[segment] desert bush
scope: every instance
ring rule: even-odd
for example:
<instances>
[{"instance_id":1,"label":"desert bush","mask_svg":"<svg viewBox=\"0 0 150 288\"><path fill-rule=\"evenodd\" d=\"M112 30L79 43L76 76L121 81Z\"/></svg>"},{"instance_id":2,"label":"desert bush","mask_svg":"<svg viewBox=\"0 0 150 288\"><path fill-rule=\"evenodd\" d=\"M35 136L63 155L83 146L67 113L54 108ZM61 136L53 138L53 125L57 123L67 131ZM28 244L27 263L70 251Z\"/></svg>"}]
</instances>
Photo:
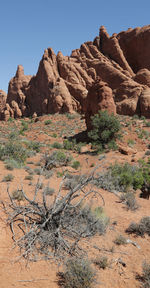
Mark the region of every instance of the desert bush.
<instances>
[{"instance_id":1,"label":"desert bush","mask_svg":"<svg viewBox=\"0 0 150 288\"><path fill-rule=\"evenodd\" d=\"M58 142L54 142L51 146L53 147L51 148L62 149L63 147L63 145Z\"/></svg>"},{"instance_id":2,"label":"desert bush","mask_svg":"<svg viewBox=\"0 0 150 288\"><path fill-rule=\"evenodd\" d=\"M76 146L76 141L72 141L65 139L67 140L64 140L63 144L63 148L66 150L74 150L75 144Z\"/></svg>"},{"instance_id":3,"label":"desert bush","mask_svg":"<svg viewBox=\"0 0 150 288\"><path fill-rule=\"evenodd\" d=\"M9 117L8 120L8 122L14 122L15 120L11 117Z\"/></svg>"},{"instance_id":4,"label":"desert bush","mask_svg":"<svg viewBox=\"0 0 150 288\"><path fill-rule=\"evenodd\" d=\"M45 170L44 169L43 174L45 178L45 179L49 179L53 176L54 172L50 170Z\"/></svg>"},{"instance_id":5,"label":"desert bush","mask_svg":"<svg viewBox=\"0 0 150 288\"><path fill-rule=\"evenodd\" d=\"M106 269L109 265L107 256L97 256L96 259L95 258L93 262L97 267L98 265L98 268L102 269Z\"/></svg>"},{"instance_id":6,"label":"desert bush","mask_svg":"<svg viewBox=\"0 0 150 288\"><path fill-rule=\"evenodd\" d=\"M70 150L74 151L78 153L80 153L81 147L85 145L85 144L81 142L77 143L75 139L70 140L66 139L67 140L64 140L63 144L63 148L66 150Z\"/></svg>"},{"instance_id":7,"label":"desert bush","mask_svg":"<svg viewBox=\"0 0 150 288\"><path fill-rule=\"evenodd\" d=\"M22 190L16 189L18 190L14 190L12 193L12 199L18 200L19 201L23 201L24 200L24 196L23 195Z\"/></svg>"},{"instance_id":8,"label":"desert bush","mask_svg":"<svg viewBox=\"0 0 150 288\"><path fill-rule=\"evenodd\" d=\"M18 163L23 164L29 155L28 150L24 148L21 142L17 141L9 141L4 144L6 145L0 145L0 160L13 159L18 162Z\"/></svg>"},{"instance_id":9,"label":"desert bush","mask_svg":"<svg viewBox=\"0 0 150 288\"><path fill-rule=\"evenodd\" d=\"M77 175L67 174L64 182L64 188L66 189L70 189L68 190L75 188L73 187L77 186L78 182L80 182L80 181L83 176L81 175Z\"/></svg>"},{"instance_id":10,"label":"desert bush","mask_svg":"<svg viewBox=\"0 0 150 288\"><path fill-rule=\"evenodd\" d=\"M119 132L121 128L120 122L119 121L116 116L112 115L114 114L109 115L107 111L99 111L98 113L91 117L92 121L92 129L89 133L88 131L88 136L90 137L93 142L95 146L102 146L103 149L107 147L108 149L108 144L112 142L110 141L115 141L118 136L119 136Z\"/></svg>"},{"instance_id":11,"label":"desert bush","mask_svg":"<svg viewBox=\"0 0 150 288\"><path fill-rule=\"evenodd\" d=\"M33 180L33 175L26 175L24 179L27 180Z\"/></svg>"},{"instance_id":12,"label":"desert bush","mask_svg":"<svg viewBox=\"0 0 150 288\"><path fill-rule=\"evenodd\" d=\"M14 168L19 169L23 167L23 163L21 163L17 161L14 159L9 158L9 159L4 160L5 166L8 170L13 170Z\"/></svg>"},{"instance_id":13,"label":"desert bush","mask_svg":"<svg viewBox=\"0 0 150 288\"><path fill-rule=\"evenodd\" d=\"M52 124L52 121L49 119L44 121L44 125L47 125Z\"/></svg>"},{"instance_id":14,"label":"desert bush","mask_svg":"<svg viewBox=\"0 0 150 288\"><path fill-rule=\"evenodd\" d=\"M142 276L142 287L146 288L150 288L150 263L145 261L144 260L142 267L143 271Z\"/></svg>"},{"instance_id":15,"label":"desert bush","mask_svg":"<svg viewBox=\"0 0 150 288\"><path fill-rule=\"evenodd\" d=\"M139 118L140 117L136 114L134 114L132 118L134 120L138 120Z\"/></svg>"},{"instance_id":16,"label":"desert bush","mask_svg":"<svg viewBox=\"0 0 150 288\"><path fill-rule=\"evenodd\" d=\"M126 203L127 209L129 209L133 211L137 209L138 209L139 206L138 206L135 196L136 195L132 192L126 192L128 193L123 193L120 197L121 201L124 201L125 205Z\"/></svg>"},{"instance_id":17,"label":"desert bush","mask_svg":"<svg viewBox=\"0 0 150 288\"><path fill-rule=\"evenodd\" d=\"M5 175L2 181L5 182L11 182L14 178L15 177L11 174L7 174L6 177Z\"/></svg>"},{"instance_id":18,"label":"desert bush","mask_svg":"<svg viewBox=\"0 0 150 288\"><path fill-rule=\"evenodd\" d=\"M96 275L94 271L91 267L90 263L88 259L73 257L68 260L67 261L65 265L65 270L61 275L61 277L63 281L63 287L66 288L88 288L93 287L93 283L95 282L95 275Z\"/></svg>"},{"instance_id":19,"label":"desert bush","mask_svg":"<svg viewBox=\"0 0 150 288\"><path fill-rule=\"evenodd\" d=\"M32 150L38 153L39 151L40 153L41 143L37 141L28 141L26 144L27 149Z\"/></svg>"},{"instance_id":20,"label":"desert bush","mask_svg":"<svg viewBox=\"0 0 150 288\"><path fill-rule=\"evenodd\" d=\"M24 167L24 168L26 172L30 175L34 175L34 171L31 167L27 166Z\"/></svg>"},{"instance_id":21,"label":"desert bush","mask_svg":"<svg viewBox=\"0 0 150 288\"><path fill-rule=\"evenodd\" d=\"M37 175L43 175L44 173L43 169L40 167L41 168L36 168L34 169L34 173Z\"/></svg>"},{"instance_id":22,"label":"desert bush","mask_svg":"<svg viewBox=\"0 0 150 288\"><path fill-rule=\"evenodd\" d=\"M66 117L70 120L77 118L79 115L80 114L74 113L75 114L65 113Z\"/></svg>"},{"instance_id":23,"label":"desert bush","mask_svg":"<svg viewBox=\"0 0 150 288\"><path fill-rule=\"evenodd\" d=\"M47 195L51 196L52 195L55 193L55 189L48 186L46 186L43 191L44 194Z\"/></svg>"},{"instance_id":24,"label":"desert bush","mask_svg":"<svg viewBox=\"0 0 150 288\"><path fill-rule=\"evenodd\" d=\"M99 173L95 179L95 185L111 192L117 191L120 192L126 192L131 189L132 189L136 190L141 188L144 182L144 178L143 174L142 169L137 166L133 166L128 163L123 163L125 164L115 164L110 166L107 170L107 171Z\"/></svg>"},{"instance_id":25,"label":"desert bush","mask_svg":"<svg viewBox=\"0 0 150 288\"><path fill-rule=\"evenodd\" d=\"M80 166L80 162L76 160L74 161L73 162L71 166L73 168L77 170Z\"/></svg>"},{"instance_id":26,"label":"desert bush","mask_svg":"<svg viewBox=\"0 0 150 288\"><path fill-rule=\"evenodd\" d=\"M144 236L144 234L148 234L150 237L150 216L148 216L141 218L141 219L139 223L132 222L126 230L127 233L132 234L138 235L140 236Z\"/></svg>"},{"instance_id":27,"label":"desert bush","mask_svg":"<svg viewBox=\"0 0 150 288\"><path fill-rule=\"evenodd\" d=\"M150 127L150 121L146 121L145 125L146 123L146 127Z\"/></svg>"},{"instance_id":28,"label":"desert bush","mask_svg":"<svg viewBox=\"0 0 150 288\"><path fill-rule=\"evenodd\" d=\"M53 151L55 152L51 152L53 153L49 155L45 154L44 157L44 163L45 169L49 170L53 168L53 167L57 167L66 166L71 162L72 158L73 157L69 154L65 153L61 151Z\"/></svg>"},{"instance_id":29,"label":"desert bush","mask_svg":"<svg viewBox=\"0 0 150 288\"><path fill-rule=\"evenodd\" d=\"M55 133L54 132L51 136L51 137L56 138L57 138L57 134Z\"/></svg>"},{"instance_id":30,"label":"desert bush","mask_svg":"<svg viewBox=\"0 0 150 288\"><path fill-rule=\"evenodd\" d=\"M127 240L123 235L119 235L115 238L114 243L117 245L123 245L127 244Z\"/></svg>"}]
</instances>

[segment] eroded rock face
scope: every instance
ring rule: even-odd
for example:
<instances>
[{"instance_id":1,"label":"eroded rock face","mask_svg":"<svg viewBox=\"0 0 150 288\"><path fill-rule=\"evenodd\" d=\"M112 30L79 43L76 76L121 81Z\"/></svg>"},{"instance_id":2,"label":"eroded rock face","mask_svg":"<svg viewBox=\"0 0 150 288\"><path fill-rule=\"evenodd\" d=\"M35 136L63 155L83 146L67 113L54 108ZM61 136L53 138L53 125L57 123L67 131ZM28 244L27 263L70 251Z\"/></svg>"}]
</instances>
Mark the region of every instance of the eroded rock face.
<instances>
[{"instance_id":1,"label":"eroded rock face","mask_svg":"<svg viewBox=\"0 0 150 288\"><path fill-rule=\"evenodd\" d=\"M147 88L143 90L141 95L140 98L140 109L141 115L146 116L144 117L150 118L150 88Z\"/></svg>"},{"instance_id":2,"label":"eroded rock face","mask_svg":"<svg viewBox=\"0 0 150 288\"><path fill-rule=\"evenodd\" d=\"M8 92L7 100L1 102L4 107L0 109L0 113L4 118L8 118L8 114L12 117L19 117L33 115L40 115L48 113L62 113L67 112L72 113L76 111L85 113L86 117L87 126L90 127L89 120L91 115L101 109L106 109L109 111L127 115L139 114L150 118L149 112L150 106L149 102L150 72L150 25L141 28L129 29L118 34L114 34L110 37L104 26L101 27L99 35L92 41L82 44L80 48L72 51L71 56L63 56L60 51L56 56L52 48L46 49L40 63L36 76L25 76L23 67L19 64L15 77L10 80ZM4 103L7 102L7 107Z\"/></svg>"}]
</instances>

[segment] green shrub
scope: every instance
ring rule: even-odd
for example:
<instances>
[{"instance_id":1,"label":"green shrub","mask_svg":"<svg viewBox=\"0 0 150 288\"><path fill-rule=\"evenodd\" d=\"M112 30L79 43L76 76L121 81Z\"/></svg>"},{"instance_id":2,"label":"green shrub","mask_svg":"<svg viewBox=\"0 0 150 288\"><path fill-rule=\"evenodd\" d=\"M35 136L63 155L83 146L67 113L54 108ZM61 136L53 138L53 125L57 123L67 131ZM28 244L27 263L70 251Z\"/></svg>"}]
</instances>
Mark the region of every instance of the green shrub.
<instances>
[{"instance_id":1,"label":"green shrub","mask_svg":"<svg viewBox=\"0 0 150 288\"><path fill-rule=\"evenodd\" d=\"M146 123L146 127L150 127L150 121L147 121Z\"/></svg>"},{"instance_id":2,"label":"green shrub","mask_svg":"<svg viewBox=\"0 0 150 288\"><path fill-rule=\"evenodd\" d=\"M92 269L88 260L86 259L81 258L73 257L66 262L65 272L63 273L64 287L67 288L88 288L92 287L93 283L95 280L95 273L93 269Z\"/></svg>"},{"instance_id":3,"label":"green shrub","mask_svg":"<svg viewBox=\"0 0 150 288\"><path fill-rule=\"evenodd\" d=\"M48 186L46 186L43 191L44 194L47 195L51 196L52 195L55 193L55 189Z\"/></svg>"},{"instance_id":4,"label":"green shrub","mask_svg":"<svg viewBox=\"0 0 150 288\"><path fill-rule=\"evenodd\" d=\"M27 180L33 180L33 176L31 175L26 175L24 179Z\"/></svg>"},{"instance_id":5,"label":"green shrub","mask_svg":"<svg viewBox=\"0 0 150 288\"><path fill-rule=\"evenodd\" d=\"M11 174L9 174L5 176L4 177L2 181L5 182L11 182L14 178L15 177Z\"/></svg>"},{"instance_id":6,"label":"green shrub","mask_svg":"<svg viewBox=\"0 0 150 288\"><path fill-rule=\"evenodd\" d=\"M8 122L14 122L14 118L9 117Z\"/></svg>"},{"instance_id":7,"label":"green shrub","mask_svg":"<svg viewBox=\"0 0 150 288\"><path fill-rule=\"evenodd\" d=\"M75 162L74 160L71 166L73 168L77 170L80 166L80 162L75 160Z\"/></svg>"},{"instance_id":8,"label":"green shrub","mask_svg":"<svg viewBox=\"0 0 150 288\"><path fill-rule=\"evenodd\" d=\"M18 169L22 168L23 164L24 163L20 163L14 159L9 159L11 158L7 159L4 161L5 165L5 168L9 170L13 170L14 168Z\"/></svg>"},{"instance_id":9,"label":"green shrub","mask_svg":"<svg viewBox=\"0 0 150 288\"><path fill-rule=\"evenodd\" d=\"M54 142L51 146L53 147L51 148L62 149L63 148L62 144L61 144L58 142Z\"/></svg>"},{"instance_id":10,"label":"green shrub","mask_svg":"<svg viewBox=\"0 0 150 288\"><path fill-rule=\"evenodd\" d=\"M51 136L51 137L56 138L57 138L57 134L55 133L54 132Z\"/></svg>"},{"instance_id":11,"label":"green shrub","mask_svg":"<svg viewBox=\"0 0 150 288\"><path fill-rule=\"evenodd\" d=\"M145 261L144 262L142 266L143 270L142 279L142 283L144 288L150 288L150 263Z\"/></svg>"},{"instance_id":12,"label":"green shrub","mask_svg":"<svg viewBox=\"0 0 150 288\"><path fill-rule=\"evenodd\" d=\"M139 223L132 222L126 230L127 233L132 234L143 236L145 235L143 234L148 234L150 237L150 216L148 216L141 218L141 219Z\"/></svg>"},{"instance_id":13,"label":"green shrub","mask_svg":"<svg viewBox=\"0 0 150 288\"><path fill-rule=\"evenodd\" d=\"M127 244L127 239L122 235L118 235L114 241L115 244L118 245L123 245Z\"/></svg>"},{"instance_id":14,"label":"green shrub","mask_svg":"<svg viewBox=\"0 0 150 288\"><path fill-rule=\"evenodd\" d=\"M26 145L27 149L32 150L38 152L36 153L40 152L41 143L37 141L30 141L26 143Z\"/></svg>"},{"instance_id":15,"label":"green shrub","mask_svg":"<svg viewBox=\"0 0 150 288\"><path fill-rule=\"evenodd\" d=\"M23 201L24 200L24 196L22 190L16 189L18 190L14 190L12 193L12 198L19 201Z\"/></svg>"},{"instance_id":16,"label":"green shrub","mask_svg":"<svg viewBox=\"0 0 150 288\"><path fill-rule=\"evenodd\" d=\"M66 150L72 150L77 152L80 153L81 147L84 146L84 143L80 142L78 144L74 138L72 141L71 141L67 139L68 140L64 140L63 144L63 148Z\"/></svg>"},{"instance_id":17,"label":"green shrub","mask_svg":"<svg viewBox=\"0 0 150 288\"><path fill-rule=\"evenodd\" d=\"M43 169L41 168L35 168L34 171L35 174L38 175L43 175L44 173Z\"/></svg>"},{"instance_id":18,"label":"green shrub","mask_svg":"<svg viewBox=\"0 0 150 288\"><path fill-rule=\"evenodd\" d=\"M97 258L93 261L96 266L98 266L98 268L102 269L106 269L109 265L107 256L97 256Z\"/></svg>"},{"instance_id":19,"label":"green shrub","mask_svg":"<svg viewBox=\"0 0 150 288\"><path fill-rule=\"evenodd\" d=\"M137 120L139 119L139 116L136 114L134 114L132 118L132 119Z\"/></svg>"},{"instance_id":20,"label":"green shrub","mask_svg":"<svg viewBox=\"0 0 150 288\"><path fill-rule=\"evenodd\" d=\"M123 163L125 164L115 164L110 166L106 172L102 172L97 174L97 178L95 178L95 185L109 191L114 192L112 191L126 192L132 189L136 190L141 188L144 182L144 177L143 172L141 168L137 166L133 166L128 163Z\"/></svg>"},{"instance_id":21,"label":"green shrub","mask_svg":"<svg viewBox=\"0 0 150 288\"><path fill-rule=\"evenodd\" d=\"M138 206L135 196L136 195L132 192L126 192L128 193L123 193L120 198L122 202L123 201L124 201L127 207L127 209L129 209L133 211L137 209L138 209L139 206Z\"/></svg>"},{"instance_id":22,"label":"green shrub","mask_svg":"<svg viewBox=\"0 0 150 288\"><path fill-rule=\"evenodd\" d=\"M64 140L63 144L63 148L66 150L74 150L75 143L73 141L65 140Z\"/></svg>"},{"instance_id":23,"label":"green shrub","mask_svg":"<svg viewBox=\"0 0 150 288\"><path fill-rule=\"evenodd\" d=\"M119 136L119 132L121 128L121 127L120 123L116 116L112 115L114 114L109 115L107 111L99 111L98 113L91 117L92 121L92 129L89 133L88 131L88 135L96 146L102 146L102 148L106 148L111 141L115 141L118 136Z\"/></svg>"},{"instance_id":24,"label":"green shrub","mask_svg":"<svg viewBox=\"0 0 150 288\"><path fill-rule=\"evenodd\" d=\"M46 155L44 156L45 168L48 170L53 169L51 168L56 167L67 166L72 160L72 158L70 154L65 153L61 151L55 151L50 155Z\"/></svg>"},{"instance_id":25,"label":"green shrub","mask_svg":"<svg viewBox=\"0 0 150 288\"><path fill-rule=\"evenodd\" d=\"M29 152L25 149L21 143L22 142L7 141L9 142L5 143L5 147L4 145L0 145L0 160L11 159L13 159L20 163L24 163L29 154Z\"/></svg>"},{"instance_id":26,"label":"green shrub","mask_svg":"<svg viewBox=\"0 0 150 288\"><path fill-rule=\"evenodd\" d=\"M65 113L66 117L70 120L77 118L78 114L77 113L75 114Z\"/></svg>"},{"instance_id":27,"label":"green shrub","mask_svg":"<svg viewBox=\"0 0 150 288\"><path fill-rule=\"evenodd\" d=\"M135 143L136 142L132 139L128 139L128 143L127 141L129 147L133 147Z\"/></svg>"},{"instance_id":28,"label":"green shrub","mask_svg":"<svg viewBox=\"0 0 150 288\"><path fill-rule=\"evenodd\" d=\"M46 125L52 124L52 122L49 118L48 120L45 120L44 123Z\"/></svg>"}]
</instances>

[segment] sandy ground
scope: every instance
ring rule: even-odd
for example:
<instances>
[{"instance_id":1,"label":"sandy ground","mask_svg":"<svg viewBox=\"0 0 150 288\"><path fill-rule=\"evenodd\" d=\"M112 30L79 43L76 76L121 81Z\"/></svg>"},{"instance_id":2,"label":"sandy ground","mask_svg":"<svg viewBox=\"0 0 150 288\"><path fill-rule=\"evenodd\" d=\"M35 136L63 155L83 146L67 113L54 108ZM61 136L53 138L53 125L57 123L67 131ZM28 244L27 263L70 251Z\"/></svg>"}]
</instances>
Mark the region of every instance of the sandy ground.
<instances>
[{"instance_id":1,"label":"sandy ground","mask_svg":"<svg viewBox=\"0 0 150 288\"><path fill-rule=\"evenodd\" d=\"M90 241L85 242L82 244L91 261L98 255L108 257L109 265L105 270L95 267L97 274L97 282L94 287L111 288L133 288L140 287L140 282L136 279L136 275L142 273L142 261L149 260L150 254L149 236L139 237L125 234L125 230L132 221L137 222L144 216L149 216L149 200L139 198L139 190L136 194L137 201L140 207L138 210L134 211L127 210L122 202L120 202L118 197L112 193L101 189L99 190L105 201L105 205L104 209L106 214L110 219L110 224L105 235L93 237ZM62 270L61 262L59 267L53 262L46 261L26 262L23 258L19 258L20 254L18 250L13 248L12 234L9 227L6 222L6 216L2 210L0 212L0 288L20 288L24 287L41 288L59 287L57 281L57 272ZM29 132L24 134L27 139L33 139L40 142L50 144L56 141L62 142L62 136L59 135L56 139L50 136L55 132L58 134L63 130L61 124L65 122L65 116L56 115L48 117L48 116L41 117L39 122L33 123ZM136 154L123 155L117 151L107 153L102 165L99 169L103 169L112 163L119 162L127 162L136 161L144 156L146 149L146 143L130 130L124 137L123 143L126 147L128 139L132 139L137 143L134 147ZM93 155L89 153L78 154L72 153L73 157L80 162L81 166L78 171L73 171L76 173L88 173L92 168L94 162L95 166L101 162L98 159L100 155ZM32 186L28 186L29 182L24 179L28 172L23 169L15 169L10 173L14 175L13 181L9 185L12 192L17 186L22 184L25 190L32 196ZM2 181L3 177L10 172L5 168L4 163L0 160L0 200L4 201L8 201L7 191L7 183ZM121 234L134 242L138 245L129 244L118 246L114 244L114 239ZM61 179L55 175L49 180L42 180L45 185L50 181L51 187L58 189ZM1 137L5 138L14 124L6 123L2 123L1 130ZM77 119L77 127L69 130L75 133L80 132L85 128L83 120ZM50 118L57 125L49 132L48 128L44 125L44 120ZM41 158L41 153L38 154L32 158L33 164L29 165L32 168L36 168L36 164ZM103 205L100 198L95 205L99 206ZM34 175L34 182L38 180L38 175ZM15 124L18 128L20 124L18 119ZM125 263L125 266L121 265L121 261ZM71 125L74 121L69 120ZM44 132L45 128L47 129L45 135ZM57 169L60 171L63 169Z\"/></svg>"}]
</instances>

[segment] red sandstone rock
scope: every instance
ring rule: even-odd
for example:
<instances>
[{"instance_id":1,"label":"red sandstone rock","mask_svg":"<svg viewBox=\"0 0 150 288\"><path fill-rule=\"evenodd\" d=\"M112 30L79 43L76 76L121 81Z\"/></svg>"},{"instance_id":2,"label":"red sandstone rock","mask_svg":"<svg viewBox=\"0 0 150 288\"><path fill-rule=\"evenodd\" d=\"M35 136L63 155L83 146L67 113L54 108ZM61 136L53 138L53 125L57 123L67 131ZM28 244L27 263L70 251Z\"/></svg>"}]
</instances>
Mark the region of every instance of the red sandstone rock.
<instances>
[{"instance_id":1,"label":"red sandstone rock","mask_svg":"<svg viewBox=\"0 0 150 288\"><path fill-rule=\"evenodd\" d=\"M141 115L146 117L149 118L150 118L150 88L147 88L143 90L140 97L140 111Z\"/></svg>"},{"instance_id":2,"label":"red sandstone rock","mask_svg":"<svg viewBox=\"0 0 150 288\"><path fill-rule=\"evenodd\" d=\"M140 28L140 27L133 29L129 29L120 33L116 36L119 42L121 48L123 52L128 63L134 72L136 73L141 69L145 68L149 70L150 70L150 59L149 55L150 47L150 25Z\"/></svg>"},{"instance_id":3,"label":"red sandstone rock","mask_svg":"<svg viewBox=\"0 0 150 288\"><path fill-rule=\"evenodd\" d=\"M7 94L2 90L0 90L0 110L1 112L4 108L6 104Z\"/></svg>"},{"instance_id":4,"label":"red sandstone rock","mask_svg":"<svg viewBox=\"0 0 150 288\"><path fill-rule=\"evenodd\" d=\"M128 80L123 82L119 85L118 89L115 90L115 100L117 112L119 114L125 115L129 115L131 116L135 114L140 114L140 107L138 106L139 98L143 90L143 86L142 86L136 82L130 79Z\"/></svg>"}]
</instances>

